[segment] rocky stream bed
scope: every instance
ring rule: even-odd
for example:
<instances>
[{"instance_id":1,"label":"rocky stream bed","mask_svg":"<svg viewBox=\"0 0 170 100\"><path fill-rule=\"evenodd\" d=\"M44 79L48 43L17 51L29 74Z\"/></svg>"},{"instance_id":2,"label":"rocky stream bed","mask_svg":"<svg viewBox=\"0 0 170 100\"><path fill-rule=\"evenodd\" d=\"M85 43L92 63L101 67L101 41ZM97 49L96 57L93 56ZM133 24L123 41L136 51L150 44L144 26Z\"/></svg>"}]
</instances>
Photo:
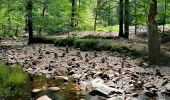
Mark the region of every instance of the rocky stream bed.
<instances>
[{"instance_id":1,"label":"rocky stream bed","mask_svg":"<svg viewBox=\"0 0 170 100\"><path fill-rule=\"evenodd\" d=\"M103 51L104 52L89 51L87 52L76 49L61 47L56 47L50 44L34 44L30 45L27 45L10 49L11 48L4 48L0 50L0 59L7 62L9 64L20 63L23 67L24 71L28 72L30 77L34 83L35 76L41 76L45 77L46 83L40 85L36 84L37 86L33 85L31 90L33 94L39 93L40 94L35 96L35 99L40 100L170 100L170 74L168 73L170 70L167 65L166 67L150 66L146 63L142 62L138 59L132 59L128 57L122 57L120 54ZM49 90L54 92L53 97L51 92L41 92L44 90ZM62 80L63 81L57 84L58 80ZM61 95L65 93L67 95ZM69 96L66 98L63 96Z\"/></svg>"}]
</instances>

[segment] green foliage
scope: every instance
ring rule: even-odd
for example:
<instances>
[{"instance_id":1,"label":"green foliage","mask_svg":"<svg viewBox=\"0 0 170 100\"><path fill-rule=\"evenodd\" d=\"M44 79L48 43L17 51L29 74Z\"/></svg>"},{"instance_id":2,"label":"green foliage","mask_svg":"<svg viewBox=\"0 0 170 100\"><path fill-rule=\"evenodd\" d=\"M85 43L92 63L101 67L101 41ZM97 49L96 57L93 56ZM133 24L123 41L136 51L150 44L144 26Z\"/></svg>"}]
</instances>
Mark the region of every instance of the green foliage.
<instances>
[{"instance_id":1,"label":"green foliage","mask_svg":"<svg viewBox=\"0 0 170 100\"><path fill-rule=\"evenodd\" d=\"M102 26L98 26L97 29L99 31L105 31L114 32L118 32L119 30L119 26L117 25L113 25L115 26L110 26L106 27Z\"/></svg>"},{"instance_id":2,"label":"green foliage","mask_svg":"<svg viewBox=\"0 0 170 100\"><path fill-rule=\"evenodd\" d=\"M15 92L19 89L14 87L16 87L24 84L25 84L27 80L27 75L26 73L22 71L21 66L17 65L8 66L2 61L0 61L0 89L1 93L0 91L0 96L4 97L5 96L11 96L16 93L13 92Z\"/></svg>"},{"instance_id":3,"label":"green foliage","mask_svg":"<svg viewBox=\"0 0 170 100\"><path fill-rule=\"evenodd\" d=\"M93 30L96 11L98 11L97 22L97 30L100 31L109 31L118 32L119 28L118 26L118 22L119 16L118 17L119 4L117 0L116 1L112 0L101 0L101 1L97 8L97 1L95 0L81 0L77 0L76 12L75 16L76 22L76 26L74 30ZM70 26L71 14L71 4L71 0L33 0L33 28L36 33L44 32L47 33L54 34L58 32L58 30L73 30ZM25 30L27 22L26 17L27 19L27 14L25 6L27 0L1 0L0 13L0 38L7 37L5 36L9 37L18 36L19 33L23 33ZM149 3L151 3L147 0L130 0L130 24L133 25L144 25L146 26L148 12L149 8ZM157 21L159 25L168 24L169 24L170 20L170 12L168 9L170 7L170 3L168 1L167 3L167 10L165 13L165 5L164 0L158 0L158 12ZM166 17L166 21L165 23L164 21L164 17ZM136 8L136 13L135 11ZM166 16L165 15L166 12Z\"/></svg>"}]
</instances>

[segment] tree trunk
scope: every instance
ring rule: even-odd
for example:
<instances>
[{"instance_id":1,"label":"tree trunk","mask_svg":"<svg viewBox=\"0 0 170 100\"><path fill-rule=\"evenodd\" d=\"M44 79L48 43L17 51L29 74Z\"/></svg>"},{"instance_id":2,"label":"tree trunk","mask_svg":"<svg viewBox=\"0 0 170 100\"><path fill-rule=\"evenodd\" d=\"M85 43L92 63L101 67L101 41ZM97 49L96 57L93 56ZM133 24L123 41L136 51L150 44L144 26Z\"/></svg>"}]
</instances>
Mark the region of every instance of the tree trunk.
<instances>
[{"instance_id":1,"label":"tree trunk","mask_svg":"<svg viewBox=\"0 0 170 100\"><path fill-rule=\"evenodd\" d=\"M28 26L29 38L29 43L32 43L33 37L33 27L32 14L33 4L32 0L28 0L27 3L28 19L28 24L27 28Z\"/></svg>"},{"instance_id":2,"label":"tree trunk","mask_svg":"<svg viewBox=\"0 0 170 100\"><path fill-rule=\"evenodd\" d=\"M125 0L125 5L124 8L125 14L124 18L125 16L124 23L124 27L125 31L124 38L128 39L129 37L129 16L130 18L129 13L129 0Z\"/></svg>"},{"instance_id":3,"label":"tree trunk","mask_svg":"<svg viewBox=\"0 0 170 100\"><path fill-rule=\"evenodd\" d=\"M135 12L134 10L135 14L135 34L137 34L137 1L135 0Z\"/></svg>"},{"instance_id":4,"label":"tree trunk","mask_svg":"<svg viewBox=\"0 0 170 100\"><path fill-rule=\"evenodd\" d=\"M163 35L165 32L165 28L166 22L166 18L167 6L167 0L164 0L164 5L165 3L164 8L164 13L163 26Z\"/></svg>"},{"instance_id":5,"label":"tree trunk","mask_svg":"<svg viewBox=\"0 0 170 100\"><path fill-rule=\"evenodd\" d=\"M159 62L160 54L160 39L159 41L160 36L158 32L158 29L157 24L155 19L157 14L157 0L151 0L149 12L148 19L148 46L149 62L151 64L157 64Z\"/></svg>"},{"instance_id":6,"label":"tree trunk","mask_svg":"<svg viewBox=\"0 0 170 100\"><path fill-rule=\"evenodd\" d=\"M96 31L97 24L98 12L96 8L96 11L94 23L94 31Z\"/></svg>"},{"instance_id":7,"label":"tree trunk","mask_svg":"<svg viewBox=\"0 0 170 100\"><path fill-rule=\"evenodd\" d=\"M43 21L44 19L45 12L47 8L46 2L44 2L42 12L41 17L42 15ZM39 34L41 34L42 28L41 26L39 29ZM43 22L43 26L44 28L44 24Z\"/></svg>"},{"instance_id":8,"label":"tree trunk","mask_svg":"<svg viewBox=\"0 0 170 100\"><path fill-rule=\"evenodd\" d=\"M94 31L96 31L97 24L98 14L98 7L100 2L101 1L97 0L97 3L95 11L97 13L95 13L94 26Z\"/></svg>"},{"instance_id":9,"label":"tree trunk","mask_svg":"<svg viewBox=\"0 0 170 100\"><path fill-rule=\"evenodd\" d=\"M76 27L76 12L77 0L72 0L72 9L71 22L71 27L74 28Z\"/></svg>"},{"instance_id":10,"label":"tree trunk","mask_svg":"<svg viewBox=\"0 0 170 100\"><path fill-rule=\"evenodd\" d=\"M123 37L123 0L119 0L119 37Z\"/></svg>"},{"instance_id":11,"label":"tree trunk","mask_svg":"<svg viewBox=\"0 0 170 100\"><path fill-rule=\"evenodd\" d=\"M109 7L108 11L109 9L108 14L108 21L107 19L108 23L108 26L111 26L112 22L111 17L111 6L109 2Z\"/></svg>"}]
</instances>

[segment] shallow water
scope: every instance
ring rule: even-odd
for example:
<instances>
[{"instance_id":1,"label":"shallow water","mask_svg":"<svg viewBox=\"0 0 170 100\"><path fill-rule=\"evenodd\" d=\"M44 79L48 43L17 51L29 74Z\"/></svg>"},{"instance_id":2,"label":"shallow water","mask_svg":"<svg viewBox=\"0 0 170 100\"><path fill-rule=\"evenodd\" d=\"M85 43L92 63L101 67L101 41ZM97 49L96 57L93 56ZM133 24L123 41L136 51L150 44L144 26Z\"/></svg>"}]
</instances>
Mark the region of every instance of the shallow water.
<instances>
[{"instance_id":1,"label":"shallow water","mask_svg":"<svg viewBox=\"0 0 170 100\"><path fill-rule=\"evenodd\" d=\"M33 78L33 82L29 82L23 86L21 87L23 88L19 87L23 90L18 92L20 92L19 95L14 94L14 96L6 97L5 96L5 100L28 100L33 99L33 100L45 95L46 95L52 99L53 100L79 100L83 98L84 98L81 94L79 87L70 80L68 82L64 82L64 80L60 80L48 79L44 78L46 77L40 76L34 76ZM43 88L43 90L41 92L37 93L31 93L31 90L34 89L40 89L38 88ZM51 91L47 89L49 87L58 87L61 89L58 91Z\"/></svg>"}]
</instances>

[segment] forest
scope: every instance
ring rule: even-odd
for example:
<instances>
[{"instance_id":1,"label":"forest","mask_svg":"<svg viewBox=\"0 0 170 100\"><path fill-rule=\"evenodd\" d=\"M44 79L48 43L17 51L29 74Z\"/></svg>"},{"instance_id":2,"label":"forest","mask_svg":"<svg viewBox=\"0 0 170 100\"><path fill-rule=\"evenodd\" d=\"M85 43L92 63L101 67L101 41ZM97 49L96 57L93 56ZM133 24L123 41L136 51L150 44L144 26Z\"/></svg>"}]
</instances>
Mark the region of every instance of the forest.
<instances>
[{"instance_id":1,"label":"forest","mask_svg":"<svg viewBox=\"0 0 170 100\"><path fill-rule=\"evenodd\" d=\"M0 100L170 100L170 0L0 0L1 4L0 5Z\"/></svg>"}]
</instances>

